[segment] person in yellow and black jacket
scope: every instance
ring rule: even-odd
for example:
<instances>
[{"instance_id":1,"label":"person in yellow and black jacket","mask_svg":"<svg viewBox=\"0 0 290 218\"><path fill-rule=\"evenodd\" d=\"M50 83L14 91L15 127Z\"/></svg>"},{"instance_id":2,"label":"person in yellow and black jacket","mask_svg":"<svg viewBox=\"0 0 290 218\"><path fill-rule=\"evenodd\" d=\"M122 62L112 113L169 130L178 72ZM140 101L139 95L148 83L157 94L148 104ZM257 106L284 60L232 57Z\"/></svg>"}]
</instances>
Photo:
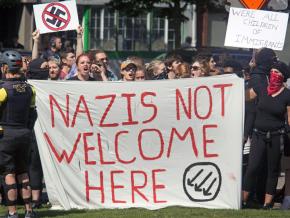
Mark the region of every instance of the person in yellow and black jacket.
<instances>
[{"instance_id":1,"label":"person in yellow and black jacket","mask_svg":"<svg viewBox=\"0 0 290 218\"><path fill-rule=\"evenodd\" d=\"M35 91L33 87L26 82L21 71L22 62L21 55L15 51L5 51L2 55L2 71L4 78L0 85L0 124L2 127L2 133L0 141L0 171L4 178L4 184L6 203L8 207L8 213L7 217L17 218L18 216L16 209L17 197L17 183L18 181L21 196L25 204L25 218L37 217L31 206L31 190L29 185L28 168L28 155L32 131L37 115L35 105Z\"/></svg>"}]
</instances>

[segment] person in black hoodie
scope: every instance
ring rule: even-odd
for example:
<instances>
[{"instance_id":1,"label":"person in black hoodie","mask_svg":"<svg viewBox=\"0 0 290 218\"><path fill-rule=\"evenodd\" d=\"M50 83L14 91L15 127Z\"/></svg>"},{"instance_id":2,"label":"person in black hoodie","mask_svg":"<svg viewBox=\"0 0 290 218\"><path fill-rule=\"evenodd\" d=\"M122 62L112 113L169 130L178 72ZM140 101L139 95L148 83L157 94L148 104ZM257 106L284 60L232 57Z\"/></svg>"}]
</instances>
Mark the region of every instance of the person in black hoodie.
<instances>
[{"instance_id":1,"label":"person in black hoodie","mask_svg":"<svg viewBox=\"0 0 290 218\"><path fill-rule=\"evenodd\" d=\"M266 48L262 48L256 52L254 60L254 65L252 69L250 74L249 87L251 89L247 90L250 91L251 96L256 95L260 92L258 91L266 92L267 90L269 73L271 68L276 61L277 63L277 57L275 53L272 49Z\"/></svg>"},{"instance_id":2,"label":"person in black hoodie","mask_svg":"<svg viewBox=\"0 0 290 218\"><path fill-rule=\"evenodd\" d=\"M245 132L252 133L254 129L248 129L253 127L254 125L256 114L256 110L255 108L258 103L259 99L258 93L266 93L268 84L270 70L273 64L277 62L277 57L275 53L272 49L266 48L262 48L257 50L252 59L251 62L250 78L248 82L246 92L246 96L250 96L250 99L255 99L246 104L252 104L253 106L251 110L248 114L251 118L246 121L245 126ZM267 166L264 165L258 173L256 180L257 181L253 191L252 189L253 196L251 196L255 199L257 199L260 204L264 204L265 188L266 184L265 183L267 175Z\"/></svg>"},{"instance_id":3,"label":"person in black hoodie","mask_svg":"<svg viewBox=\"0 0 290 218\"><path fill-rule=\"evenodd\" d=\"M290 90L285 88L284 84L290 75L289 67L284 63L280 61L274 64L270 72L269 84L266 92L257 93L259 98L256 109L257 113L255 121L248 168L244 179L243 190L243 200L247 201L255 180L255 176L260 170L260 166L267 165L266 192L264 202L264 209L270 209L273 204L273 198L276 192L276 188L279 174L281 154L282 154L285 143L286 135L285 123L289 124L290 120ZM284 116L287 112L287 117Z\"/></svg>"},{"instance_id":4,"label":"person in black hoodie","mask_svg":"<svg viewBox=\"0 0 290 218\"><path fill-rule=\"evenodd\" d=\"M28 171L30 179L30 184L32 192L32 207L33 209L40 208L42 203L41 200L43 173L39 154L37 142L36 140L34 130L32 133L31 145L30 147L29 164ZM28 79L37 80L47 80L49 76L48 62L45 59L41 58L36 58L31 61L28 67L28 71L27 75Z\"/></svg>"},{"instance_id":5,"label":"person in black hoodie","mask_svg":"<svg viewBox=\"0 0 290 218\"><path fill-rule=\"evenodd\" d=\"M37 59L33 59L29 64L28 68L27 77L28 79L41 80L47 80L49 76L48 62L45 59L41 58L35 58Z\"/></svg>"}]
</instances>

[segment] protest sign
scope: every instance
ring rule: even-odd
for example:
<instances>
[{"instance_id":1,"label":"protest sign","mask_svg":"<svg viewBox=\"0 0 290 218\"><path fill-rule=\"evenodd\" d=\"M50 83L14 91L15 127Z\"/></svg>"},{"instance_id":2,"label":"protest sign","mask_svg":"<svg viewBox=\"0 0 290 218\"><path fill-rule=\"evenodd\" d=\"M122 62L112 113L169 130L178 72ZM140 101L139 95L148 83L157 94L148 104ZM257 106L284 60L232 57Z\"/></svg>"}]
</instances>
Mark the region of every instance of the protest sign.
<instances>
[{"instance_id":1,"label":"protest sign","mask_svg":"<svg viewBox=\"0 0 290 218\"><path fill-rule=\"evenodd\" d=\"M274 50L283 50L287 27L288 21L288 13L284 13L267 11L238 8L231 7L230 9L225 41L224 45L228 46L244 48L260 48L265 47L270 48Z\"/></svg>"},{"instance_id":2,"label":"protest sign","mask_svg":"<svg viewBox=\"0 0 290 218\"><path fill-rule=\"evenodd\" d=\"M33 5L34 15L36 26L36 27L40 32L40 34L51 32L73 30L77 29L78 25L79 25L77 9L75 1L64 1L62 2L54 2L46 4L41 4Z\"/></svg>"},{"instance_id":3,"label":"protest sign","mask_svg":"<svg viewBox=\"0 0 290 218\"><path fill-rule=\"evenodd\" d=\"M239 209L241 201L241 175L244 99L244 81L233 75L206 78L136 82L90 82L68 81L59 82L45 81L30 81L36 87L37 97L38 120L35 129L49 200L53 206L61 206L65 209L80 208L94 209L103 208L118 208L139 207L154 209L177 205L191 207L220 208L228 208Z\"/></svg>"}]
</instances>

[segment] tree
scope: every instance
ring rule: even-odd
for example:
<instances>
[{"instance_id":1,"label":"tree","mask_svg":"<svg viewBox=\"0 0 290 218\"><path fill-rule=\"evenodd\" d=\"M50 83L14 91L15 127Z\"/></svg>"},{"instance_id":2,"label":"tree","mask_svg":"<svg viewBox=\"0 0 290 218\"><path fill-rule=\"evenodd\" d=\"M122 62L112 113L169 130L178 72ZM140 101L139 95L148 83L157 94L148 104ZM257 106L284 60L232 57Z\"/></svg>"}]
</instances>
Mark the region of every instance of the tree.
<instances>
[{"instance_id":1,"label":"tree","mask_svg":"<svg viewBox=\"0 0 290 218\"><path fill-rule=\"evenodd\" d=\"M180 27L182 23L187 21L190 19L183 15L188 5L196 4L198 13L202 13L206 7L224 7L224 0L182 0L184 1L176 0L111 0L107 5L110 9L119 11L129 16L135 17L152 11L157 8L157 4L165 4L166 6L159 9L160 15L162 17L166 17L173 22L175 37L175 48L179 48L181 43L181 38Z\"/></svg>"}]
</instances>

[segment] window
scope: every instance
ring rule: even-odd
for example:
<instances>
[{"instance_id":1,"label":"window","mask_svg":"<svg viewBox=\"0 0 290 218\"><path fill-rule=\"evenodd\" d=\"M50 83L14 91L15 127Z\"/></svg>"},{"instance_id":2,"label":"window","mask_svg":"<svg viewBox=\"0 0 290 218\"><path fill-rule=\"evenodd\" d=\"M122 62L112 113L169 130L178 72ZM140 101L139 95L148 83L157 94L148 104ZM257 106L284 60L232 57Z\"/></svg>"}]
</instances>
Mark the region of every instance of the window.
<instances>
[{"instance_id":1,"label":"window","mask_svg":"<svg viewBox=\"0 0 290 218\"><path fill-rule=\"evenodd\" d=\"M153 12L153 16L141 15L137 17L128 17L115 12L111 12L106 9L98 7L92 7L90 29L90 48L93 49L99 48L113 51L117 50L130 51L146 51L150 50L156 51L160 51L174 48L174 39L175 41L174 33L173 22L169 22L168 27L164 24L167 22L165 18L159 17L158 13ZM167 39L168 45L164 44ZM151 32L149 29L151 25ZM167 38L165 40L165 34Z\"/></svg>"},{"instance_id":2,"label":"window","mask_svg":"<svg viewBox=\"0 0 290 218\"><path fill-rule=\"evenodd\" d=\"M104 17L103 36L103 41L102 48L105 50L116 50L116 39L115 35L116 31L115 26L115 14L112 12L107 11L109 10L104 9Z\"/></svg>"},{"instance_id":3,"label":"window","mask_svg":"<svg viewBox=\"0 0 290 218\"><path fill-rule=\"evenodd\" d=\"M162 50L166 50L165 45L164 41L165 41L164 37L165 33L165 18L155 17L153 18L151 36L152 50L157 51Z\"/></svg>"},{"instance_id":4,"label":"window","mask_svg":"<svg viewBox=\"0 0 290 218\"><path fill-rule=\"evenodd\" d=\"M97 8L93 7L91 13L91 20L89 29L90 33L90 48L94 49L100 47L101 45L100 35L101 29L100 25L101 21L100 17L101 13L101 8Z\"/></svg>"},{"instance_id":5,"label":"window","mask_svg":"<svg viewBox=\"0 0 290 218\"><path fill-rule=\"evenodd\" d=\"M147 17L148 16L145 15L135 18L123 16L119 17L119 21L118 24L119 28L118 35L118 45L119 45L118 49L121 50L135 50L133 51L148 50L149 48L149 43L146 24L147 24Z\"/></svg>"},{"instance_id":6,"label":"window","mask_svg":"<svg viewBox=\"0 0 290 218\"><path fill-rule=\"evenodd\" d=\"M174 24L175 23L170 20L169 21L168 30L168 42L167 49L169 50L173 50L175 47L175 35L174 26L173 26Z\"/></svg>"}]
</instances>

